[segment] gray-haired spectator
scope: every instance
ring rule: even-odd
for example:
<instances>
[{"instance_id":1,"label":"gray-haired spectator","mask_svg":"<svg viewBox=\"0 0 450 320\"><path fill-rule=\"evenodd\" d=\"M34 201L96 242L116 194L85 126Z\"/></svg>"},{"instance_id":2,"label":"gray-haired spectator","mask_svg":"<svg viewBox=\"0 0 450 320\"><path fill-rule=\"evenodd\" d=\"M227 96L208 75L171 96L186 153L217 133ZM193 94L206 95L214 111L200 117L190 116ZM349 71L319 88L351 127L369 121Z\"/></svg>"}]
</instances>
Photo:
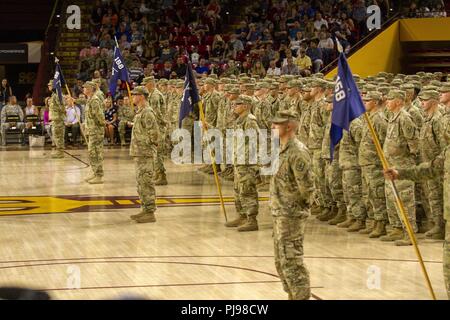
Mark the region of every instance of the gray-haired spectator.
<instances>
[{"instance_id":1,"label":"gray-haired spectator","mask_svg":"<svg viewBox=\"0 0 450 320\"><path fill-rule=\"evenodd\" d=\"M299 75L299 70L295 63L294 62L292 57L288 57L290 58L287 58L287 63L286 65L282 67L281 74L284 75Z\"/></svg>"}]
</instances>

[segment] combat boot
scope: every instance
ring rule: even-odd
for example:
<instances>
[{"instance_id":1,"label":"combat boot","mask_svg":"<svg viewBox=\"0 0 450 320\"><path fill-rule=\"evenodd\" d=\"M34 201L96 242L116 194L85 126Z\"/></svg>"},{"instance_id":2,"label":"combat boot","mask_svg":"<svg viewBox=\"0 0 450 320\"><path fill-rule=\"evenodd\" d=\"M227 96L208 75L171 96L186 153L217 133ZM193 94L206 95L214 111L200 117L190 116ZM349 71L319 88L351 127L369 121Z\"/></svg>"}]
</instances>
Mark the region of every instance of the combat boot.
<instances>
[{"instance_id":1,"label":"combat boot","mask_svg":"<svg viewBox=\"0 0 450 320\"><path fill-rule=\"evenodd\" d=\"M240 215L237 219L230 221L225 224L226 227L238 227L246 223L247 221L247 217L244 215Z\"/></svg>"},{"instance_id":2,"label":"combat boot","mask_svg":"<svg viewBox=\"0 0 450 320\"><path fill-rule=\"evenodd\" d=\"M141 211L140 213L129 216L131 217L129 218L134 220L141 217L145 215L146 213Z\"/></svg>"},{"instance_id":3,"label":"combat boot","mask_svg":"<svg viewBox=\"0 0 450 320\"><path fill-rule=\"evenodd\" d=\"M355 219L352 219L354 218L348 216L346 221L345 221L341 223L337 224L337 227L342 228L347 228L351 226L355 221Z\"/></svg>"},{"instance_id":4,"label":"combat boot","mask_svg":"<svg viewBox=\"0 0 450 320\"><path fill-rule=\"evenodd\" d=\"M162 174L157 175L157 179L155 179L155 185L166 185L168 184L167 180L166 175L165 173L160 173Z\"/></svg>"},{"instance_id":5,"label":"combat boot","mask_svg":"<svg viewBox=\"0 0 450 320\"><path fill-rule=\"evenodd\" d=\"M347 232L356 232L365 228L365 221L363 220L356 220L347 230Z\"/></svg>"},{"instance_id":6,"label":"combat boot","mask_svg":"<svg viewBox=\"0 0 450 320\"><path fill-rule=\"evenodd\" d=\"M401 240L403 237L403 233L402 228L396 228L394 227L388 234L380 237L380 240L383 241L392 241Z\"/></svg>"},{"instance_id":7,"label":"combat boot","mask_svg":"<svg viewBox=\"0 0 450 320\"><path fill-rule=\"evenodd\" d=\"M55 152L57 153L53 153L51 156L51 158L55 159L59 159L64 158L64 153L62 152Z\"/></svg>"},{"instance_id":8,"label":"combat boot","mask_svg":"<svg viewBox=\"0 0 450 320\"><path fill-rule=\"evenodd\" d=\"M381 236L386 235L386 231L385 222L383 221L375 221L375 227L373 231L369 234L369 238L378 238Z\"/></svg>"},{"instance_id":9,"label":"combat boot","mask_svg":"<svg viewBox=\"0 0 450 320\"><path fill-rule=\"evenodd\" d=\"M365 228L358 231L359 234L370 234L374 229L375 225L375 221L372 219L367 219L366 222L366 226Z\"/></svg>"},{"instance_id":10,"label":"combat boot","mask_svg":"<svg viewBox=\"0 0 450 320\"><path fill-rule=\"evenodd\" d=\"M328 224L331 225L336 225L345 221L346 221L346 217L347 217L345 208L339 208L337 215L332 219L328 221Z\"/></svg>"},{"instance_id":11,"label":"combat boot","mask_svg":"<svg viewBox=\"0 0 450 320\"><path fill-rule=\"evenodd\" d=\"M403 233L403 238L399 240L396 240L395 243L396 246L408 246L412 245L412 241L411 241L409 236L407 232L405 230Z\"/></svg>"},{"instance_id":12,"label":"combat boot","mask_svg":"<svg viewBox=\"0 0 450 320\"><path fill-rule=\"evenodd\" d=\"M91 180L95 178L95 176L96 175L92 174L90 175L84 179L85 182L89 182Z\"/></svg>"},{"instance_id":13,"label":"combat boot","mask_svg":"<svg viewBox=\"0 0 450 320\"><path fill-rule=\"evenodd\" d=\"M95 177L87 182L90 184L103 184L103 182L102 177L98 176L95 176Z\"/></svg>"},{"instance_id":14,"label":"combat boot","mask_svg":"<svg viewBox=\"0 0 450 320\"><path fill-rule=\"evenodd\" d=\"M316 215L316 216L322 213L320 212L322 211L320 206L315 203L313 203L313 205L311 207L311 215Z\"/></svg>"},{"instance_id":15,"label":"combat boot","mask_svg":"<svg viewBox=\"0 0 450 320\"><path fill-rule=\"evenodd\" d=\"M198 171L203 172L205 173L210 171L211 169L212 171L212 165L205 165L201 167L198 170Z\"/></svg>"},{"instance_id":16,"label":"combat boot","mask_svg":"<svg viewBox=\"0 0 450 320\"><path fill-rule=\"evenodd\" d=\"M125 137L124 135L120 135L121 146L126 146Z\"/></svg>"},{"instance_id":17,"label":"combat boot","mask_svg":"<svg viewBox=\"0 0 450 320\"><path fill-rule=\"evenodd\" d=\"M249 217L246 223L238 227L237 230L239 232L257 231L258 229L258 224L256 218L257 217Z\"/></svg>"},{"instance_id":18,"label":"combat boot","mask_svg":"<svg viewBox=\"0 0 450 320\"><path fill-rule=\"evenodd\" d=\"M146 213L140 217L135 219L136 222L139 223L151 223L156 222L156 219L154 213Z\"/></svg>"},{"instance_id":19,"label":"combat boot","mask_svg":"<svg viewBox=\"0 0 450 320\"><path fill-rule=\"evenodd\" d=\"M444 239L445 235L444 226L444 222L443 224L442 218L435 218L434 221L434 227L425 233L425 237L429 239Z\"/></svg>"},{"instance_id":20,"label":"combat boot","mask_svg":"<svg viewBox=\"0 0 450 320\"><path fill-rule=\"evenodd\" d=\"M328 207L322 207L321 209L321 213L315 217L320 221L326 221L330 219L330 217L333 213L333 212L332 208Z\"/></svg>"}]
</instances>

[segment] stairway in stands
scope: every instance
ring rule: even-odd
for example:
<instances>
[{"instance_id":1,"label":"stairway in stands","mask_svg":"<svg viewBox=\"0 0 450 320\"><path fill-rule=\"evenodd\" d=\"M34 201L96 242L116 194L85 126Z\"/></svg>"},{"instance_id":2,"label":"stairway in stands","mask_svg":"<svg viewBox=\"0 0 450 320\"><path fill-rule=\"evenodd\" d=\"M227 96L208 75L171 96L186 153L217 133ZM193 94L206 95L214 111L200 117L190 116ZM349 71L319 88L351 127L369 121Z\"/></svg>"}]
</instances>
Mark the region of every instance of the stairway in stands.
<instances>
[{"instance_id":1,"label":"stairway in stands","mask_svg":"<svg viewBox=\"0 0 450 320\"><path fill-rule=\"evenodd\" d=\"M80 50L88 45L89 34L89 19L93 2L89 0L72 0L68 1L66 0L63 4L61 13L60 32L58 39L56 50L56 55L60 61L60 64L62 68L66 82L68 83L70 88L76 81L76 75L79 70L79 58ZM68 29L66 24L68 13L67 15L66 10L69 5L76 5L80 7L81 11L81 30L73 29Z\"/></svg>"},{"instance_id":2,"label":"stairway in stands","mask_svg":"<svg viewBox=\"0 0 450 320\"><path fill-rule=\"evenodd\" d=\"M450 73L450 41L428 41L426 42L406 42L402 43L403 53L403 64L402 69L408 73L414 73L419 71L432 72L437 72Z\"/></svg>"}]
</instances>

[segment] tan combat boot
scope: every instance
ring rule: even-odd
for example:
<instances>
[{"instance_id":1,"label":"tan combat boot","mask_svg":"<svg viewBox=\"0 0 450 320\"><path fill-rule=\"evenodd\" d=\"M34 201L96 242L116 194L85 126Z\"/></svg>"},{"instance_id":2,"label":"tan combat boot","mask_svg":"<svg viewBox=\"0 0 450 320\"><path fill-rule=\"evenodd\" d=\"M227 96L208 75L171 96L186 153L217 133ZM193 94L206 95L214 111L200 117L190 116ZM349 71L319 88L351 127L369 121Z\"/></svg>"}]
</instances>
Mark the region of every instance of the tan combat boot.
<instances>
[{"instance_id":1,"label":"tan combat boot","mask_svg":"<svg viewBox=\"0 0 450 320\"><path fill-rule=\"evenodd\" d=\"M345 221L346 221L346 217L347 217L345 208L341 207L343 208L339 208L337 215L332 219L328 221L328 224L331 225L336 225Z\"/></svg>"},{"instance_id":2,"label":"tan combat boot","mask_svg":"<svg viewBox=\"0 0 450 320\"><path fill-rule=\"evenodd\" d=\"M372 219L367 219L366 222L366 226L365 228L358 231L359 234L370 234L374 229L375 225L375 221Z\"/></svg>"},{"instance_id":3,"label":"tan combat boot","mask_svg":"<svg viewBox=\"0 0 450 320\"><path fill-rule=\"evenodd\" d=\"M121 146L126 146L125 137L124 135L120 135Z\"/></svg>"},{"instance_id":4,"label":"tan combat boot","mask_svg":"<svg viewBox=\"0 0 450 320\"><path fill-rule=\"evenodd\" d=\"M248 217L247 222L237 228L237 231L240 232L257 231L258 229L258 224L256 218L257 217Z\"/></svg>"},{"instance_id":5,"label":"tan combat boot","mask_svg":"<svg viewBox=\"0 0 450 320\"><path fill-rule=\"evenodd\" d=\"M338 224L337 225L338 228L347 228L351 226L355 221L356 220L349 216L348 216L346 221L343 222Z\"/></svg>"},{"instance_id":6,"label":"tan combat boot","mask_svg":"<svg viewBox=\"0 0 450 320\"><path fill-rule=\"evenodd\" d=\"M399 240L396 240L395 243L396 246L408 246L412 245L412 241L411 241L409 236L407 232L405 230L403 233L403 238Z\"/></svg>"},{"instance_id":7,"label":"tan combat boot","mask_svg":"<svg viewBox=\"0 0 450 320\"><path fill-rule=\"evenodd\" d=\"M311 206L310 212L311 210L311 215L315 215L316 216L320 214L322 210L320 206L315 203L314 202Z\"/></svg>"},{"instance_id":8,"label":"tan combat boot","mask_svg":"<svg viewBox=\"0 0 450 320\"><path fill-rule=\"evenodd\" d=\"M403 233L402 228L396 228L394 227L387 235L380 237L380 240L383 241L392 241L401 240L403 237Z\"/></svg>"},{"instance_id":9,"label":"tan combat boot","mask_svg":"<svg viewBox=\"0 0 450 320\"><path fill-rule=\"evenodd\" d=\"M166 185L168 184L167 180L166 175L165 173L162 173L156 176L158 177L155 180L155 185Z\"/></svg>"},{"instance_id":10,"label":"tan combat boot","mask_svg":"<svg viewBox=\"0 0 450 320\"><path fill-rule=\"evenodd\" d=\"M369 238L378 238L387 234L386 230L385 223L384 221L375 221L375 227L373 231L369 234Z\"/></svg>"},{"instance_id":11,"label":"tan combat boot","mask_svg":"<svg viewBox=\"0 0 450 320\"><path fill-rule=\"evenodd\" d=\"M430 230L425 233L425 237L429 239L443 240L445 237L445 228L444 230L445 225L442 218L440 217L434 219L434 226Z\"/></svg>"},{"instance_id":12,"label":"tan combat boot","mask_svg":"<svg viewBox=\"0 0 450 320\"><path fill-rule=\"evenodd\" d=\"M95 176L96 175L92 174L90 175L84 179L85 182L89 182L91 180L95 178Z\"/></svg>"},{"instance_id":13,"label":"tan combat boot","mask_svg":"<svg viewBox=\"0 0 450 320\"><path fill-rule=\"evenodd\" d=\"M95 177L87 182L90 184L103 184L103 182L102 177L98 176L95 176Z\"/></svg>"},{"instance_id":14,"label":"tan combat boot","mask_svg":"<svg viewBox=\"0 0 450 320\"><path fill-rule=\"evenodd\" d=\"M240 215L239 217L234 220L230 221L225 224L226 227L238 227L246 223L247 221L247 217L244 215Z\"/></svg>"},{"instance_id":15,"label":"tan combat boot","mask_svg":"<svg viewBox=\"0 0 450 320\"><path fill-rule=\"evenodd\" d=\"M140 213L133 215L130 216L131 219L136 220L136 219L141 217L145 215L146 213L142 211Z\"/></svg>"},{"instance_id":16,"label":"tan combat boot","mask_svg":"<svg viewBox=\"0 0 450 320\"><path fill-rule=\"evenodd\" d=\"M156 219L154 213L145 213L144 215L134 220L138 223L151 223L156 222Z\"/></svg>"},{"instance_id":17,"label":"tan combat boot","mask_svg":"<svg viewBox=\"0 0 450 320\"><path fill-rule=\"evenodd\" d=\"M365 228L365 221L363 220L356 220L347 230L347 232L356 232Z\"/></svg>"},{"instance_id":18,"label":"tan combat boot","mask_svg":"<svg viewBox=\"0 0 450 320\"><path fill-rule=\"evenodd\" d=\"M334 208L326 207L324 208L322 208L322 210L321 214L317 215L316 218L320 221L327 221L334 217L335 215ZM337 212L336 213L337 215Z\"/></svg>"}]
</instances>

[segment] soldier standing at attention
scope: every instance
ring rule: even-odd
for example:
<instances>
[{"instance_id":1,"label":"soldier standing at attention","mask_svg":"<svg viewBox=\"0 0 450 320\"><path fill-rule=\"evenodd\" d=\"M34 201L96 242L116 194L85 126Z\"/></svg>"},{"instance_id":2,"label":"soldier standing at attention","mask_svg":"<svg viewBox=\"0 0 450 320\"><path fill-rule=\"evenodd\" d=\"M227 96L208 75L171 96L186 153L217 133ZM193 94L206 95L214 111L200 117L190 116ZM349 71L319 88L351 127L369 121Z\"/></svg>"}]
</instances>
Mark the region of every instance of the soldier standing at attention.
<instances>
[{"instance_id":1,"label":"soldier standing at attention","mask_svg":"<svg viewBox=\"0 0 450 320\"><path fill-rule=\"evenodd\" d=\"M138 86L132 91L133 99L138 107L138 111L135 117L130 147L130 156L134 158L137 184L137 189L141 203L141 213L129 217L139 223L157 222L154 213L156 210L156 197L154 181L153 177L155 172L154 167L158 141L160 141L159 134L159 130L155 114L148 102L149 91L143 86Z\"/></svg>"},{"instance_id":2,"label":"soldier standing at attention","mask_svg":"<svg viewBox=\"0 0 450 320\"><path fill-rule=\"evenodd\" d=\"M419 148L421 162L429 162L436 158L443 150L446 146L444 127L441 121L442 116L438 109L439 99L439 93L434 90L432 91L422 91L419 96L424 112L424 119L422 127L420 131ZM427 201L431 216L426 218L434 222L434 227L425 233L425 237L433 239L444 239L444 229L445 225L443 219L443 192L442 177L427 179L421 182L425 197L424 201Z\"/></svg>"},{"instance_id":3,"label":"soldier standing at attention","mask_svg":"<svg viewBox=\"0 0 450 320\"><path fill-rule=\"evenodd\" d=\"M256 142L245 138L246 130L253 130L257 138L259 129L257 123L256 117L251 114L250 110L253 104L253 99L248 96L242 95L233 103L233 111L236 117L233 127L235 131L241 130L245 131L242 137L245 141L238 141L235 137L233 143L234 157L233 161L234 169L234 191L236 211L239 215L237 219L226 223L226 227L238 227L238 232L253 231L258 230L258 224L256 218L259 206L258 202L257 181L257 177L259 174L259 168L257 163L251 163L250 155L251 143ZM240 163L241 158L244 163Z\"/></svg>"},{"instance_id":4,"label":"soldier standing at attention","mask_svg":"<svg viewBox=\"0 0 450 320\"><path fill-rule=\"evenodd\" d=\"M64 147L65 125L64 120L66 116L66 112L64 104L60 102L57 92L53 92L53 80L50 80L48 84L48 88L50 92L52 92L49 102L49 106L50 118L52 122L51 126L52 128L52 140L55 144L56 148L56 152L52 154L51 158L64 158Z\"/></svg>"},{"instance_id":5,"label":"soldier standing at attention","mask_svg":"<svg viewBox=\"0 0 450 320\"><path fill-rule=\"evenodd\" d=\"M148 98L150 107L152 108L155 114L158 124L160 131L157 154L155 158L155 185L167 185L166 171L164 165L164 149L165 135L167 123L166 122L164 116L166 114L164 97L162 93L156 88L155 80L153 76L143 78L142 84L146 87L149 92L149 96Z\"/></svg>"},{"instance_id":6,"label":"soldier standing at attention","mask_svg":"<svg viewBox=\"0 0 450 320\"><path fill-rule=\"evenodd\" d=\"M388 121L386 138L383 147L388 163L394 167L407 166L414 166L416 163L416 156L418 152L418 131L411 117L404 108L405 98L405 91L394 89L389 92L387 99L387 108L392 114ZM402 232L403 225L399 214L397 210L393 192L390 186L386 185L385 190L387 211L392 231L386 235L381 237L380 240L385 241L396 241L396 245L404 246L412 244L406 231ZM408 180L399 180L397 184L398 191L403 200L408 218L414 231L417 232L415 200L415 185L414 181Z\"/></svg>"},{"instance_id":7,"label":"soldier standing at attention","mask_svg":"<svg viewBox=\"0 0 450 320\"><path fill-rule=\"evenodd\" d=\"M103 169L103 145L105 121L103 103L96 92L97 91L97 87L95 83L91 81L87 81L83 86L85 96L86 94L87 100L85 110L85 134L88 141L88 151L89 161L93 174L84 180L91 184L102 184L103 182L102 178L104 174Z\"/></svg>"},{"instance_id":8,"label":"soldier standing at attention","mask_svg":"<svg viewBox=\"0 0 450 320\"><path fill-rule=\"evenodd\" d=\"M125 138L126 128L132 128L133 124L133 121L135 114L134 108L131 107L130 102L128 97L122 97L118 99L118 104L119 108L118 113L118 119L119 121L118 128L121 144L121 146L125 146L126 144ZM121 104L119 101L122 100Z\"/></svg>"},{"instance_id":9,"label":"soldier standing at attention","mask_svg":"<svg viewBox=\"0 0 450 320\"><path fill-rule=\"evenodd\" d=\"M276 117L272 119L272 129L277 129L280 142L279 165L278 171L272 175L270 187L270 208L274 223L273 230L275 261L277 271L282 281L283 287L288 294L290 300L307 300L311 296L309 273L303 261L303 245L305 228L307 219L310 214L310 200L313 190L313 183L310 154L306 146L295 137L298 125L297 121L298 115L291 110L277 112Z\"/></svg>"}]
</instances>

